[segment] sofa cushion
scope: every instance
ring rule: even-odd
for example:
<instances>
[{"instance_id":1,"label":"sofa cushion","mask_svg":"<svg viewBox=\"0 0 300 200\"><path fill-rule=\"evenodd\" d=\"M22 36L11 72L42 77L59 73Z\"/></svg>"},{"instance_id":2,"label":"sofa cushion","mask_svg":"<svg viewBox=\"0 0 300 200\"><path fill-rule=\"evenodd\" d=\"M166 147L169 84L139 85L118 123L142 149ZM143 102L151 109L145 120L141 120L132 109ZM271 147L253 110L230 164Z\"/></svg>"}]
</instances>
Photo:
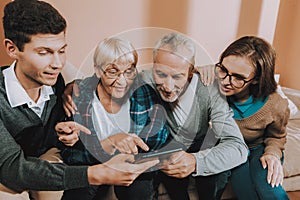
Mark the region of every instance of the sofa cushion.
<instances>
[{"instance_id":1,"label":"sofa cushion","mask_svg":"<svg viewBox=\"0 0 300 200\"><path fill-rule=\"evenodd\" d=\"M283 184L284 185L282 185L285 190L288 191L296 191L300 190L300 176L292 176L294 177L289 177L284 179Z\"/></svg>"},{"instance_id":2,"label":"sofa cushion","mask_svg":"<svg viewBox=\"0 0 300 200\"><path fill-rule=\"evenodd\" d=\"M300 175L300 161L299 157L300 153L300 119L290 119L287 126L287 142L285 146L284 155L284 165L283 163L285 177L289 177L297 175Z\"/></svg>"},{"instance_id":3,"label":"sofa cushion","mask_svg":"<svg viewBox=\"0 0 300 200\"><path fill-rule=\"evenodd\" d=\"M300 110L299 112L300 104L300 91L294 89L283 87L282 86L282 90L287 97L294 103L297 108L298 106L298 111L294 114L292 118L290 118L287 127L287 142L285 146L284 157L285 155L284 162L283 166L284 168L284 173L285 177L290 177L298 175L300 175L300 159L298 159L300 154Z\"/></svg>"},{"instance_id":4,"label":"sofa cushion","mask_svg":"<svg viewBox=\"0 0 300 200\"><path fill-rule=\"evenodd\" d=\"M290 119L300 119L300 91L298 90L293 89L285 87L281 87L282 91L287 98L288 98L289 102L289 108L293 110L291 110L291 115Z\"/></svg>"},{"instance_id":5,"label":"sofa cushion","mask_svg":"<svg viewBox=\"0 0 300 200\"><path fill-rule=\"evenodd\" d=\"M298 91L289 89L290 88L285 88L278 85L277 89L277 93L281 95L284 98L288 100L288 104L290 111L290 119L292 119L297 118L297 114L300 113L298 108L296 104L289 98L294 98L295 95L300 95L300 93ZM300 101L298 105L300 108ZM286 95L287 93L288 95L288 96Z\"/></svg>"}]
</instances>

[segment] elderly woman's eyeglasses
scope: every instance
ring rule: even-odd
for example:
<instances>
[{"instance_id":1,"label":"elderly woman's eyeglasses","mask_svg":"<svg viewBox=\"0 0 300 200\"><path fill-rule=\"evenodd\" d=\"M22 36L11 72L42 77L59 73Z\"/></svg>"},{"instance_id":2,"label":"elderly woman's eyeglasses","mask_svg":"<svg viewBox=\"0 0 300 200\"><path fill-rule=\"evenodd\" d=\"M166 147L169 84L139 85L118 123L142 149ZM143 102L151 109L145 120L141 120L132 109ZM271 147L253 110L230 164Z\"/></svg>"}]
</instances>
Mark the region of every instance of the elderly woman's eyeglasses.
<instances>
[{"instance_id":1,"label":"elderly woman's eyeglasses","mask_svg":"<svg viewBox=\"0 0 300 200\"><path fill-rule=\"evenodd\" d=\"M229 81L232 86L239 89L243 87L244 87L245 84L256 78L254 77L249 80L245 80L245 78L240 75L236 74L229 74L227 69L220 63L216 63L218 64L215 64L215 73L217 77L217 78L222 79L224 80L227 76L229 77Z\"/></svg>"},{"instance_id":2,"label":"elderly woman's eyeglasses","mask_svg":"<svg viewBox=\"0 0 300 200\"><path fill-rule=\"evenodd\" d=\"M137 76L137 72L136 68L134 64L130 64L130 68L127 69L123 71L118 70L116 65L114 64L109 64L106 66L111 66L113 67L105 70L103 70L100 66L100 68L103 72L106 77L110 79L117 79L122 73L126 80L132 80Z\"/></svg>"}]
</instances>

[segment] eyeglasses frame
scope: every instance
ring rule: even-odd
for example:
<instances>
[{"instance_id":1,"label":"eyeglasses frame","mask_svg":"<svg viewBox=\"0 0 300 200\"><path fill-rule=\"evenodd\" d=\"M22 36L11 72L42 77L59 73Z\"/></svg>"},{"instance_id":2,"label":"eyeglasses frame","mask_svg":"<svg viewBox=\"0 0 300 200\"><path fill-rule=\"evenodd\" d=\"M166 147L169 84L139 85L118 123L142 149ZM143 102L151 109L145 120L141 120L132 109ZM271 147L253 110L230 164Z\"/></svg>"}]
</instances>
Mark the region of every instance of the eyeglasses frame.
<instances>
[{"instance_id":1,"label":"eyeglasses frame","mask_svg":"<svg viewBox=\"0 0 300 200\"><path fill-rule=\"evenodd\" d=\"M243 88L247 83L255 79L257 77L255 76L249 80L244 80L246 79L240 80L244 82L243 83L241 87L239 87L235 86L232 82L232 76L235 76L231 74L229 74L227 68L221 63L219 62L215 64L215 75L216 75L218 79L220 79L225 80L229 75L229 82L231 86L236 88L239 89ZM226 74L223 78L222 78L217 75L218 74L216 70L218 66L220 68L227 73Z\"/></svg>"},{"instance_id":2,"label":"eyeglasses frame","mask_svg":"<svg viewBox=\"0 0 300 200\"><path fill-rule=\"evenodd\" d=\"M108 77L106 73L109 73L106 71L102 69L104 68L100 67L99 67L100 69L103 73L108 79L112 79L117 80L120 76L122 73L124 77L127 81L128 80L134 80L136 77L138 73L137 72L136 65L133 63L129 64L132 65L134 65L135 72L135 76L133 78L129 78L127 77L126 79L126 75L125 77L124 74L128 69L124 70L125 71L118 70L117 76L114 78ZM110 63L105 66L113 65L118 66L113 63Z\"/></svg>"}]
</instances>

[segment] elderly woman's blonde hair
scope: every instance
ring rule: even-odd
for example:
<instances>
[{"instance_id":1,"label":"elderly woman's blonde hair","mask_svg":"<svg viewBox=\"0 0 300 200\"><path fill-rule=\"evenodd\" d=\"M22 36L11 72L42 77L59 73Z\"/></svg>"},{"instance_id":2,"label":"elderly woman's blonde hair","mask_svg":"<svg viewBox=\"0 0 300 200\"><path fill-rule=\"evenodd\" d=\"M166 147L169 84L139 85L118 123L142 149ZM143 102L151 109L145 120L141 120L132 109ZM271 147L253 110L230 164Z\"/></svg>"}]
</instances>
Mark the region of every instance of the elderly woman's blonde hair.
<instances>
[{"instance_id":1,"label":"elderly woman's blonde hair","mask_svg":"<svg viewBox=\"0 0 300 200\"><path fill-rule=\"evenodd\" d=\"M136 66L138 59L138 55L135 49L131 43L127 40L119 37L111 37L105 39L98 44L95 50L93 58L94 66L102 68L110 64L111 64L115 63L118 59L121 63L132 63Z\"/></svg>"}]
</instances>

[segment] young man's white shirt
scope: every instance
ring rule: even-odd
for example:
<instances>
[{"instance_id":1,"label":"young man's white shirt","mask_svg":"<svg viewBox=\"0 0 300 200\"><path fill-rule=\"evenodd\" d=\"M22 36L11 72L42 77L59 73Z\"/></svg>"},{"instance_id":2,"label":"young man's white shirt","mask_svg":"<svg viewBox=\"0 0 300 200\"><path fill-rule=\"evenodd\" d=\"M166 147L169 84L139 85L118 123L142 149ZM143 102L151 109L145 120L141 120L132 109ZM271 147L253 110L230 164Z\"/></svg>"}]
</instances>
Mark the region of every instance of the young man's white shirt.
<instances>
[{"instance_id":1,"label":"young man's white shirt","mask_svg":"<svg viewBox=\"0 0 300 200\"><path fill-rule=\"evenodd\" d=\"M16 60L10 67L4 70L3 70L5 89L6 87L6 92L8 99L9 102L12 108L25 104L27 104L29 108L30 108L41 118L42 114L46 101L50 100L50 95L54 94L52 87L44 85L41 87L40 94L39 98L37 102L34 102L29 96L17 78L14 69L16 64Z\"/></svg>"}]
</instances>

